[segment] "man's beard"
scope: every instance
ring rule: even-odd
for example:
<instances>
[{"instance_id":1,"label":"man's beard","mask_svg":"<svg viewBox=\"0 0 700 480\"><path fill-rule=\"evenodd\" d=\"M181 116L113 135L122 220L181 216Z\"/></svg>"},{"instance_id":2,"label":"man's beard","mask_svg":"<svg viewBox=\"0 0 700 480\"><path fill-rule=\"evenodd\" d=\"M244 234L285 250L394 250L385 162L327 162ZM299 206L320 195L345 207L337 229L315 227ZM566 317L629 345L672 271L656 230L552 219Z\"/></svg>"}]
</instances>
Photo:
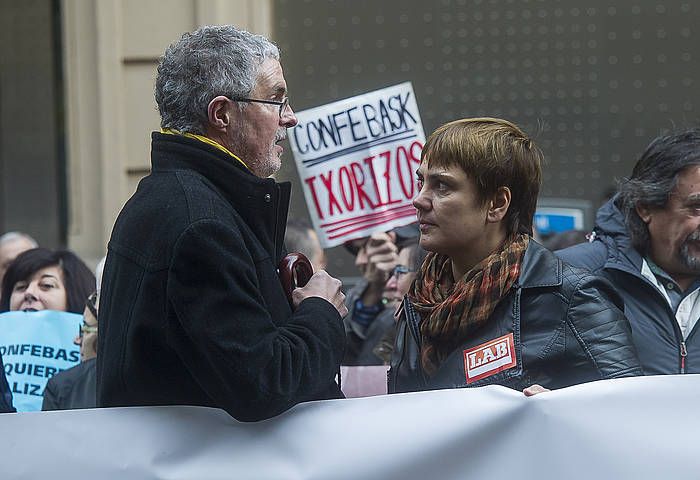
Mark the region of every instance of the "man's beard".
<instances>
[{"instance_id":1,"label":"man's beard","mask_svg":"<svg viewBox=\"0 0 700 480\"><path fill-rule=\"evenodd\" d=\"M253 149L248 148L243 134L239 133L234 141L235 144L239 146L236 153L240 156L241 160L248 166L252 173L260 178L266 178L276 173L281 168L281 159L275 151L275 147L278 141L286 138L286 129L282 128L277 130L275 138L265 151L256 153ZM239 128L238 132L244 131Z\"/></svg>"},{"instance_id":2,"label":"man's beard","mask_svg":"<svg viewBox=\"0 0 700 480\"><path fill-rule=\"evenodd\" d=\"M281 158L277 156L276 152L274 150L274 143L265 153L252 160L255 166L255 175L261 178L266 178L275 174L281 168Z\"/></svg>"},{"instance_id":3,"label":"man's beard","mask_svg":"<svg viewBox=\"0 0 700 480\"><path fill-rule=\"evenodd\" d=\"M680 258L683 265L693 272L700 273L700 257L694 256L690 253L690 243L700 241L700 231L696 231L689 235L686 239L681 246L679 253Z\"/></svg>"}]
</instances>

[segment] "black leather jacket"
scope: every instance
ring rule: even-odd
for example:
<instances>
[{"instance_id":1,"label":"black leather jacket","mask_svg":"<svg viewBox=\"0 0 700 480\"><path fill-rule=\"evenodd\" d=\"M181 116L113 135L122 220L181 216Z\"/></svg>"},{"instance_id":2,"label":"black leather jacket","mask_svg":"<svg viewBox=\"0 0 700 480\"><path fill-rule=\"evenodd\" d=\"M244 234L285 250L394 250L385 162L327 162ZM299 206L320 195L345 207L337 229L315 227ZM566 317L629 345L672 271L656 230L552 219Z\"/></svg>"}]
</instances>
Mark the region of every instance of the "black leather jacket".
<instances>
[{"instance_id":1,"label":"black leather jacket","mask_svg":"<svg viewBox=\"0 0 700 480\"><path fill-rule=\"evenodd\" d=\"M636 351L631 340L630 326L622 311L622 302L607 281L564 263L539 244L531 240L524 257L520 276L510 291L496 308L489 321L446 358L436 373L428 379L419 363L420 341L419 328L420 318L406 297L403 303L389 375L388 393L448 388L473 387L494 384L506 386L519 390L536 383L551 389L607 378L642 375Z\"/></svg>"}]
</instances>

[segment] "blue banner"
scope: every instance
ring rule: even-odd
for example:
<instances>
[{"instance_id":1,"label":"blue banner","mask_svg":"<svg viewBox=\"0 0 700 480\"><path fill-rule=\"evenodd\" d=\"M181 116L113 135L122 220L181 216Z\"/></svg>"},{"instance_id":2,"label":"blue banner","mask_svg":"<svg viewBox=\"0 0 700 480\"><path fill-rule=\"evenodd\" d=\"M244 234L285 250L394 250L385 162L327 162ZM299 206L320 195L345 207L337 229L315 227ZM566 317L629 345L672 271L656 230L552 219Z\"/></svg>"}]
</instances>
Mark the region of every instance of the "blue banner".
<instances>
[{"instance_id":1,"label":"blue banner","mask_svg":"<svg viewBox=\"0 0 700 480\"><path fill-rule=\"evenodd\" d=\"M79 347L73 344L82 320L82 315L71 313L45 310L37 312L12 311L0 314L0 355L2 356L6 375L13 397L13 404L18 412L36 411L41 410L44 389L49 378L61 371L77 365L80 360Z\"/></svg>"}]
</instances>

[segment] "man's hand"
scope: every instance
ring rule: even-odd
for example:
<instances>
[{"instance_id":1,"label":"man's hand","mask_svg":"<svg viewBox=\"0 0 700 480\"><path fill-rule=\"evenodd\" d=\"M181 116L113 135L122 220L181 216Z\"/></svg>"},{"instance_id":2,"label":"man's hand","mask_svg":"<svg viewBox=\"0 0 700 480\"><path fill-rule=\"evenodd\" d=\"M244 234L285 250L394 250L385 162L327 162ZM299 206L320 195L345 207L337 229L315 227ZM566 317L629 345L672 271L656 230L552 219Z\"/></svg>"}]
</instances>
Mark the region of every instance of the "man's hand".
<instances>
[{"instance_id":1,"label":"man's hand","mask_svg":"<svg viewBox=\"0 0 700 480\"><path fill-rule=\"evenodd\" d=\"M542 385L536 384L534 384L524 389L523 392L526 397L530 397L538 394L546 392L550 392L551 390L541 386Z\"/></svg>"},{"instance_id":2,"label":"man's hand","mask_svg":"<svg viewBox=\"0 0 700 480\"><path fill-rule=\"evenodd\" d=\"M345 295L341 292L342 281L330 276L325 270L319 270L312 276L304 287L294 289L292 295L294 308L297 308L300 303L305 299L311 297L319 297L324 299L331 303L337 310L342 317L346 316L348 312L345 302Z\"/></svg>"},{"instance_id":3,"label":"man's hand","mask_svg":"<svg viewBox=\"0 0 700 480\"><path fill-rule=\"evenodd\" d=\"M398 260L398 249L394 241L393 234L379 232L375 232L368 240L364 248L366 259L366 264L364 267L364 277L368 283L367 287L361 298L364 305L374 305L380 302L384 288Z\"/></svg>"}]
</instances>

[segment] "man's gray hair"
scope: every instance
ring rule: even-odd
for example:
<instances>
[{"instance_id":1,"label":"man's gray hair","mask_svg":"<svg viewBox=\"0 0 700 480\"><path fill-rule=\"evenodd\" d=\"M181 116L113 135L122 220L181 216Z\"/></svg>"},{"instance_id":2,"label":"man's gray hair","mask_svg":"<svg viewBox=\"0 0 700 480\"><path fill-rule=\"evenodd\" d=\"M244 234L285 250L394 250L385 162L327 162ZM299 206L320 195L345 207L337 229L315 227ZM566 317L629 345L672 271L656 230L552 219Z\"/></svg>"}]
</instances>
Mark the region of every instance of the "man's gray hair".
<instances>
[{"instance_id":1,"label":"man's gray hair","mask_svg":"<svg viewBox=\"0 0 700 480\"><path fill-rule=\"evenodd\" d=\"M203 135L208 121L208 106L211 100L217 96L222 95L229 97L247 97L254 88L260 65L268 58L279 60L279 49L263 36L252 34L229 25L223 26L204 26L193 32L184 34L180 39L169 46L159 61L155 90L155 99L159 109L162 128Z\"/></svg>"},{"instance_id":2,"label":"man's gray hair","mask_svg":"<svg viewBox=\"0 0 700 480\"><path fill-rule=\"evenodd\" d=\"M38 247L38 243L29 235L25 233L16 231L11 231L13 232L8 232L0 236L0 245L13 241L23 239L27 240L31 244L32 244L34 248Z\"/></svg>"}]
</instances>

